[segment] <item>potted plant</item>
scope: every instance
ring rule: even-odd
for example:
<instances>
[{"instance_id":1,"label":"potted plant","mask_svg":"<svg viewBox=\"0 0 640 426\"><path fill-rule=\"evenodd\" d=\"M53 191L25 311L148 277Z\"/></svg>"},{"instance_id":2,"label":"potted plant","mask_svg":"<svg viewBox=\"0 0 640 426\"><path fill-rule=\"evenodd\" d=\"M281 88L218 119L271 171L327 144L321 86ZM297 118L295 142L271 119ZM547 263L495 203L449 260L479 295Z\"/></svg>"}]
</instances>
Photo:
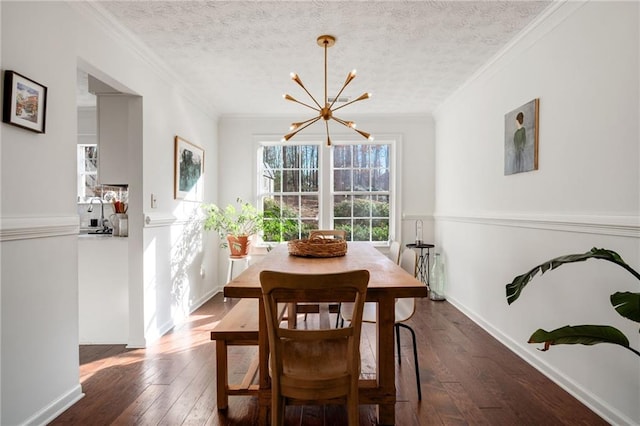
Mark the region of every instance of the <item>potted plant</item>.
<instances>
[{"instance_id":1,"label":"potted plant","mask_svg":"<svg viewBox=\"0 0 640 426\"><path fill-rule=\"evenodd\" d=\"M529 339L529 343L544 343L543 351L548 350L551 345L568 344L594 345L603 343L616 344L640 356L640 351L630 346L629 339L621 331L614 327L606 325L579 325L571 326L567 325L551 331L539 329L533 333ZM606 249L593 248L589 252L562 256L550 260L535 267L524 274L515 277L511 283L506 285L506 295L508 304L515 302L520 296L523 290L539 271L542 274L568 263L581 262L591 259L605 260L613 263L623 268L640 281L640 274L628 265L616 252ZM620 316L640 324L640 292L626 292L616 292L610 296L610 304Z\"/></svg>"},{"instance_id":2,"label":"potted plant","mask_svg":"<svg viewBox=\"0 0 640 426\"><path fill-rule=\"evenodd\" d=\"M223 209L214 204L207 204L203 206L205 212L204 229L208 231L212 230L218 233L223 248L229 247L232 257L244 257L248 254L249 238L263 230L264 224L264 216L253 205L238 198L237 200L238 206L230 204Z\"/></svg>"},{"instance_id":3,"label":"potted plant","mask_svg":"<svg viewBox=\"0 0 640 426\"><path fill-rule=\"evenodd\" d=\"M204 229L208 231L212 230L218 233L221 242L220 246L224 248L229 247L232 257L246 257L248 252L250 237L263 232L268 241L280 242L293 235L298 235L298 225L296 220L291 218L272 200L266 199L264 205L265 211L261 212L253 205L238 198L236 201L238 205L229 204L223 209L214 204L208 204L202 205L205 213Z\"/></svg>"}]
</instances>

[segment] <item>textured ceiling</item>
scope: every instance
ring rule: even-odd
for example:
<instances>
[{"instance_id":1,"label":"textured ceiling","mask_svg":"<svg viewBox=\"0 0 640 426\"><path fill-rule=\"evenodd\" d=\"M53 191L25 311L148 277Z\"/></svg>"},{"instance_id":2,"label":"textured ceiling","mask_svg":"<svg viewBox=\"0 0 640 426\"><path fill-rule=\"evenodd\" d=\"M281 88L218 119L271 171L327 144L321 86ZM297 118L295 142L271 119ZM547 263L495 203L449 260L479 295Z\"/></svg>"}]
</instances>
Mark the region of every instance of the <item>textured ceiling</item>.
<instances>
[{"instance_id":1,"label":"textured ceiling","mask_svg":"<svg viewBox=\"0 0 640 426\"><path fill-rule=\"evenodd\" d=\"M288 77L291 71L297 72L311 93L321 102L323 91L324 52L316 43L318 35L331 34L337 38L336 45L328 49L328 96L335 95L352 69L358 69L357 77L345 90L344 95L354 98L365 92L373 92L372 99L347 106L341 116L353 113L416 114L431 112L548 6L551 1L365 1L295 1L172 1L96 2L161 58L221 114L287 114L308 115L306 108L283 100L281 95L285 92L306 103L309 97Z\"/></svg>"}]
</instances>

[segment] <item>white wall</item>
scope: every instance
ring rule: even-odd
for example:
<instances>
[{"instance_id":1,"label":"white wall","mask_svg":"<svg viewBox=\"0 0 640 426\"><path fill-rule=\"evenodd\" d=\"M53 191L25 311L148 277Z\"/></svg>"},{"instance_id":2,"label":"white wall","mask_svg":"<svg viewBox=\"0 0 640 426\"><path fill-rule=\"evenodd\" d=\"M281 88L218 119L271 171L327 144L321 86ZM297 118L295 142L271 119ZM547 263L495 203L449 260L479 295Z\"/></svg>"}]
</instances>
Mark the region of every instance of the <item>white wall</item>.
<instances>
[{"instance_id":1,"label":"white wall","mask_svg":"<svg viewBox=\"0 0 640 426\"><path fill-rule=\"evenodd\" d=\"M399 225L395 238L407 243L415 239L415 219L424 220L424 238L428 241L434 238L432 216L434 209L434 125L431 116L381 116L355 117L349 118L357 122L359 128L373 134L376 139L394 138L398 141L397 152L399 159L397 174L400 200L399 213L405 217ZM236 117L225 116L219 120L219 174L220 184L219 203L224 206L239 197L250 202L255 202L256 186L256 178L255 174L257 141L265 139L279 141L288 130L290 123L298 119L283 117ZM314 140L325 140L324 127L318 123L299 133L295 139ZM227 263L225 251L221 251L219 283L224 286ZM337 140L347 137L357 140L361 138L358 133L348 131L332 133L332 139Z\"/></svg>"},{"instance_id":2,"label":"white wall","mask_svg":"<svg viewBox=\"0 0 640 426\"><path fill-rule=\"evenodd\" d=\"M545 353L526 343L531 333L540 327L549 330L569 324L608 324L619 328L630 338L632 346L639 350L638 325L617 315L607 300L614 291L638 291L638 281L620 267L600 261L569 265L535 279L512 306L506 304L505 285L518 275L550 258L565 254L586 252L594 246L616 250L635 270L640 270L639 218L640 213L639 144L639 14L637 2L569 2L556 8L539 26L533 28L438 109L436 116L436 243L445 254L448 277L447 298L497 337L614 424L637 424L640 419L640 365L637 355L614 345L580 346L555 346ZM535 98L540 98L539 171L503 176L504 114Z\"/></svg>"},{"instance_id":3,"label":"white wall","mask_svg":"<svg viewBox=\"0 0 640 426\"><path fill-rule=\"evenodd\" d=\"M179 322L186 312L206 300L214 291L217 248L211 248L191 218L198 203L184 203L173 199L173 176L174 136L178 134L205 149L207 159L217 157L215 114L204 107L139 46L86 3L38 2L1 2L0 6L2 22L2 68L18 71L49 88L46 134L40 135L2 123L0 248L2 252L1 289L1 390L2 402L1 424L45 423L81 396L78 363L78 219L76 208L76 67L80 67L121 91L139 96L130 105L129 120L138 123L128 134L129 145L125 154L129 167L129 300L130 306L129 346L144 346ZM213 201L216 195L216 162L205 160L206 200ZM38 32L24 32L25 16ZM158 208L150 209L151 192L157 195ZM200 273L202 263L206 272L204 279ZM202 253L210 248L214 254Z\"/></svg>"}]
</instances>

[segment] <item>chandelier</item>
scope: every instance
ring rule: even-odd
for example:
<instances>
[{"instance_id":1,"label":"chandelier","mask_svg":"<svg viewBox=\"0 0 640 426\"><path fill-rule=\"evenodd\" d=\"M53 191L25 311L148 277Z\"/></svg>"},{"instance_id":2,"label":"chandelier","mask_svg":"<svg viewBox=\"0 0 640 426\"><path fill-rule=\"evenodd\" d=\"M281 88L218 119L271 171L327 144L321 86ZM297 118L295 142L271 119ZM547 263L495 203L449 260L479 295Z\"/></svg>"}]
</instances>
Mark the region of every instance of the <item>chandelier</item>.
<instances>
[{"instance_id":1,"label":"chandelier","mask_svg":"<svg viewBox=\"0 0 640 426\"><path fill-rule=\"evenodd\" d=\"M336 111L346 106L371 97L371 93L365 93L356 99L334 108L334 105L346 87L356 76L356 71L354 70L349 73L342 87L330 103L327 94L327 49L335 44L336 38L330 35L322 35L317 38L317 44L324 49L324 92L323 107L306 88L300 78L296 73L291 73L291 78L307 93L314 103L315 106L304 103L297 100L288 94L283 95L284 99L297 103L316 111L318 115L301 122L292 123L290 127L291 132L284 136L284 141L288 141L300 131L320 120L323 119L325 123L327 138L327 145L331 146L331 141L329 133L329 120L333 120L341 124L354 130L366 139L373 140L373 137L369 133L356 129L356 123L352 121L347 121L339 118L334 115Z\"/></svg>"}]
</instances>

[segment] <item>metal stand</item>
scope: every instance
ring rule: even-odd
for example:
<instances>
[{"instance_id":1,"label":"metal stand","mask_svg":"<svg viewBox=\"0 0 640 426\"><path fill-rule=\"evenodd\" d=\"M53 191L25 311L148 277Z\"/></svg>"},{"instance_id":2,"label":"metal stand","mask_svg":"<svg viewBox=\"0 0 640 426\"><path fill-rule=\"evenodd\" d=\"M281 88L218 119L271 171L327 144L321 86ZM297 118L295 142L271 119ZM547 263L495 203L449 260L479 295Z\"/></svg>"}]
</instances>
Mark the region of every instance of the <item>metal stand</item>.
<instances>
[{"instance_id":1,"label":"metal stand","mask_svg":"<svg viewBox=\"0 0 640 426\"><path fill-rule=\"evenodd\" d=\"M415 243L406 244L406 247L412 249L418 249L420 250L417 267L418 267L417 274L418 278L426 285L429 286L429 272L430 266L429 261L430 249L436 247L432 244L422 243L417 244Z\"/></svg>"}]
</instances>

